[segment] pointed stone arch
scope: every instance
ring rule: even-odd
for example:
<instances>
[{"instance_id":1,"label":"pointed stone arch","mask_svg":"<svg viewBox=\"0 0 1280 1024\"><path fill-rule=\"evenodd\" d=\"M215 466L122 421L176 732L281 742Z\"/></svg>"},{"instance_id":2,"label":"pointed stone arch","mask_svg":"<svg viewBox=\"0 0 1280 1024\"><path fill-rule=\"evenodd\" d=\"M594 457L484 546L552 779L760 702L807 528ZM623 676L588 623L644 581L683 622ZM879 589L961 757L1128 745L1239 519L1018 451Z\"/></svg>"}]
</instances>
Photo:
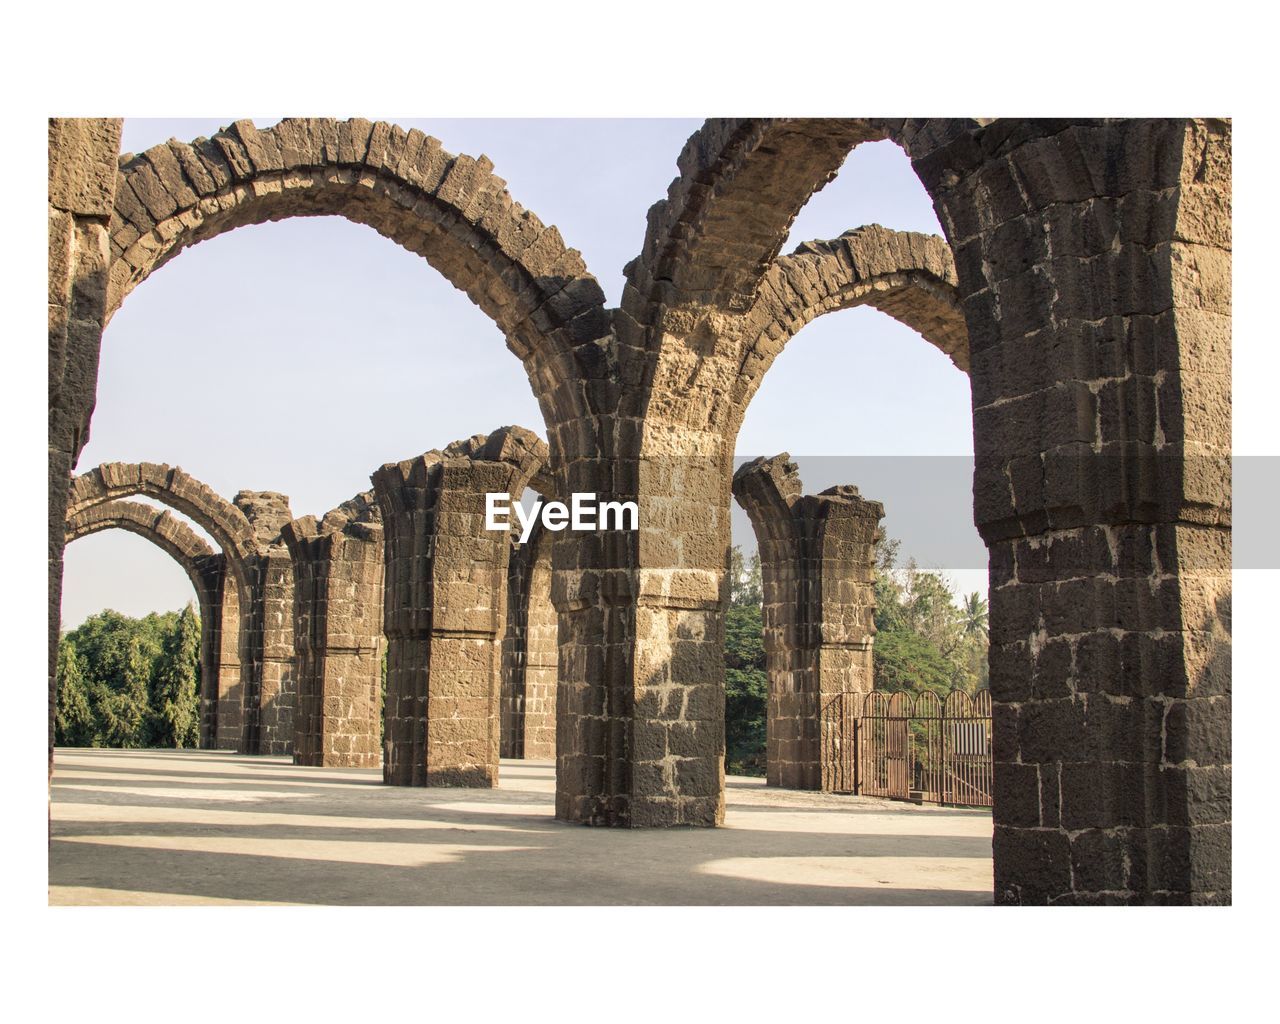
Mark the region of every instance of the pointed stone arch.
<instances>
[{"instance_id":1,"label":"pointed stone arch","mask_svg":"<svg viewBox=\"0 0 1280 1024\"><path fill-rule=\"evenodd\" d=\"M226 560L223 555L215 551L184 522L173 515L171 511L131 501L113 500L85 508L67 519L66 544L107 530L120 529L150 541L174 559L187 575L195 592L201 621L201 712L200 741L203 748L217 747L217 721L220 707L238 698L238 670L223 680L220 670L220 655L224 628L236 637L239 627L233 582L229 602L224 602Z\"/></svg>"},{"instance_id":2,"label":"pointed stone arch","mask_svg":"<svg viewBox=\"0 0 1280 1024\"><path fill-rule=\"evenodd\" d=\"M954 265L949 248L939 236L889 230L876 224L852 230L833 240L805 242L791 255L780 257L771 265L739 329L738 372L728 396L727 435L735 438L744 413L771 365L798 331L820 316L865 305L877 309L920 334L967 374L969 367L968 333L957 297Z\"/></svg>"},{"instance_id":3,"label":"pointed stone arch","mask_svg":"<svg viewBox=\"0 0 1280 1024\"><path fill-rule=\"evenodd\" d=\"M210 534L221 547L229 568L242 589L248 585L247 565L261 551L252 525L241 510L179 467L144 462L140 463L104 463L73 478L69 490L66 514L68 521L97 506L132 496L145 496L159 501L187 516Z\"/></svg>"},{"instance_id":4,"label":"pointed stone arch","mask_svg":"<svg viewBox=\"0 0 1280 1024\"><path fill-rule=\"evenodd\" d=\"M576 250L568 248L557 230L514 201L488 159L450 154L437 140L417 130L360 119L289 118L263 131L244 119L208 139L162 144L122 161L110 229L111 263L107 302L108 317L135 286L188 246L241 226L300 216L339 216L366 225L418 255L460 289L500 328L513 352L523 361L549 427L582 414L586 392L572 385L591 373L610 328L603 293Z\"/></svg>"},{"instance_id":5,"label":"pointed stone arch","mask_svg":"<svg viewBox=\"0 0 1280 1024\"><path fill-rule=\"evenodd\" d=\"M218 747L249 753L286 753L292 744L292 575L287 552L278 538L279 525L288 520L287 500L273 492L240 492L231 503L178 467L151 463L105 463L74 478L68 490L66 514L69 519L113 501L134 496L147 496L181 512L211 535L221 549L232 585L223 587L222 615L229 620L221 635ZM289 608L287 630L267 620L274 608ZM233 637L228 630L234 616L239 634Z\"/></svg>"},{"instance_id":6,"label":"pointed stone arch","mask_svg":"<svg viewBox=\"0 0 1280 1024\"><path fill-rule=\"evenodd\" d=\"M627 268L628 288L623 307L638 322L651 323L654 309L696 305L739 314L749 308L762 278L779 253L796 216L813 194L835 177L848 154L861 143L891 138L915 163L979 127L980 122L972 119L923 119L744 118L710 120L688 140L677 162L680 173L670 186L667 197L650 208L643 251Z\"/></svg>"}]
</instances>

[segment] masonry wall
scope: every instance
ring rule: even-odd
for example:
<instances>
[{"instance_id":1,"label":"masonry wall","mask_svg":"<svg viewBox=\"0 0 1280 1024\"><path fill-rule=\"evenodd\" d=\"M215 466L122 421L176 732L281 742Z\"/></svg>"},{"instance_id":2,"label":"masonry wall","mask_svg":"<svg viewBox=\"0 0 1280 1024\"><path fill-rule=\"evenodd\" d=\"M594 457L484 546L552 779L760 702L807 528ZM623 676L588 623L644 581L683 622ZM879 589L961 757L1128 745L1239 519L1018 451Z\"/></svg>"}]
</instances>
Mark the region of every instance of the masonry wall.
<instances>
[{"instance_id":1,"label":"masonry wall","mask_svg":"<svg viewBox=\"0 0 1280 1024\"><path fill-rule=\"evenodd\" d=\"M1230 899L1230 409L1229 383L1230 239L1229 126L1212 120L994 123L977 149L962 140L917 170L934 197L956 257L972 352L976 455L975 518L990 550L991 678L994 707L996 899L1008 903L1219 902Z\"/></svg>"},{"instance_id":2,"label":"masonry wall","mask_svg":"<svg viewBox=\"0 0 1280 1024\"><path fill-rule=\"evenodd\" d=\"M117 168L118 120L52 121L50 128L50 651L56 643L67 478L87 435L105 312L182 247L238 226L301 213L347 215L423 255L497 322L525 367L546 419L556 489L640 503L640 531L565 539L553 551L552 594L558 616L557 815L566 821L623 826L717 825L723 818L723 613L732 461L740 418L772 361L799 327L825 312L866 302L902 319L971 373L975 449L975 520L990 552L996 806L996 899L1008 903L1229 902L1230 894L1230 123L1212 119L742 119L710 119L679 155L679 177L650 212L642 252L629 266L621 307L612 311L575 250L511 199L486 161L448 155L435 140L382 123L292 118L265 132L244 121L208 140L159 146ZM387 524L387 620L397 707L388 717L389 778L492 782L505 557L467 534L480 471L459 466L452 491L408 468L389 492L403 524ZM859 143L890 138L903 148L936 208L946 241L876 229L851 232L780 255L794 216ZM276 749L289 735L291 627L284 563L264 559L241 649L245 750Z\"/></svg>"},{"instance_id":3,"label":"masonry wall","mask_svg":"<svg viewBox=\"0 0 1280 1024\"><path fill-rule=\"evenodd\" d=\"M389 638L383 776L392 785L453 785L487 787L497 784L500 749L500 700L510 544L508 532L485 529L485 495L494 491L517 497L545 459L545 445L522 428L504 428L401 463L385 465L371 476L386 535L385 632Z\"/></svg>"},{"instance_id":4,"label":"masonry wall","mask_svg":"<svg viewBox=\"0 0 1280 1024\"><path fill-rule=\"evenodd\" d=\"M122 120L109 118L89 119L54 118L49 121L48 265L49 387L48 458L49 695L48 736L49 768L52 772L57 654L68 485L78 457L89 437L89 422L95 399L100 336L106 319L106 296L109 261L109 226L117 182L116 168Z\"/></svg>"},{"instance_id":5,"label":"masonry wall","mask_svg":"<svg viewBox=\"0 0 1280 1024\"><path fill-rule=\"evenodd\" d=\"M383 596L383 535L371 495L362 495L319 520L309 516L285 525L282 534L290 552L294 574L294 631L297 698L295 706L293 755L295 764L325 767L376 767L380 764L382 712L381 679Z\"/></svg>"},{"instance_id":6,"label":"masonry wall","mask_svg":"<svg viewBox=\"0 0 1280 1024\"><path fill-rule=\"evenodd\" d=\"M500 698L500 757L518 759L524 757L524 679L526 615L527 609L527 562L521 547L513 537L508 564L507 607L506 622L502 642L502 672Z\"/></svg>"},{"instance_id":7,"label":"masonry wall","mask_svg":"<svg viewBox=\"0 0 1280 1024\"><path fill-rule=\"evenodd\" d=\"M748 512L758 540L762 571L764 642L769 683L767 714L767 784L787 788L833 791L840 746L853 740L838 733L841 717L827 711L845 693L864 693L873 689L874 589L875 541L884 507L879 503L863 500L853 486L831 488L818 495L804 495L797 468L786 454L745 463L734 473L733 494Z\"/></svg>"},{"instance_id":8,"label":"masonry wall","mask_svg":"<svg viewBox=\"0 0 1280 1024\"><path fill-rule=\"evenodd\" d=\"M257 540L256 550L247 567L251 598L247 624L242 633L241 657L244 724L240 749L242 753L277 755L292 754L294 730L293 716L296 693L293 632L294 588L292 563L280 531L292 518L287 497L274 491L240 491L233 502L249 522Z\"/></svg>"},{"instance_id":9,"label":"masonry wall","mask_svg":"<svg viewBox=\"0 0 1280 1024\"><path fill-rule=\"evenodd\" d=\"M511 552L508 582L508 615L503 644L502 757L552 760L556 754L556 692L558 676L558 616L551 598L551 561L552 535L538 524L526 545L516 545Z\"/></svg>"}]
</instances>

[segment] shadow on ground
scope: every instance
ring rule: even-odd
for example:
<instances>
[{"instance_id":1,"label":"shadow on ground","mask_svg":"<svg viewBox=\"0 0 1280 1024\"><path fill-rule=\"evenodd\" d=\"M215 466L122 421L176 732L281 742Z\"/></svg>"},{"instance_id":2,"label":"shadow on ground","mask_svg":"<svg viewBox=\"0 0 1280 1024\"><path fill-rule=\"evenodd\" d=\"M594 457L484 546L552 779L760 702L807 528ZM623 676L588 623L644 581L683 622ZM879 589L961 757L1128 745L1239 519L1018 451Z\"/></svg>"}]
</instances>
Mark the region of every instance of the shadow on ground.
<instances>
[{"instance_id":1,"label":"shadow on ground","mask_svg":"<svg viewBox=\"0 0 1280 1024\"><path fill-rule=\"evenodd\" d=\"M991 904L991 819L986 811L905 806L883 801L771 790L754 780L730 780L724 829L617 830L588 828L554 821L554 767L548 762L504 762L498 790L408 789L382 786L379 771L298 768L285 759L172 751L58 750L53 786L50 903L140 903L239 902L377 905L702 905Z\"/></svg>"}]
</instances>

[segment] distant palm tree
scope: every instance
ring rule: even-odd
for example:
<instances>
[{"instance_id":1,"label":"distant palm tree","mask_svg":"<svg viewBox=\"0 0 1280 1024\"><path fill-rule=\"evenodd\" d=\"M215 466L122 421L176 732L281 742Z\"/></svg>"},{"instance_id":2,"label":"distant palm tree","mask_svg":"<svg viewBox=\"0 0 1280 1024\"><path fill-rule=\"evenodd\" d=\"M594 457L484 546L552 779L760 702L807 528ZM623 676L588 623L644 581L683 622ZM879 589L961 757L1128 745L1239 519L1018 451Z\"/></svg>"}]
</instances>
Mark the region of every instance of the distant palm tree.
<instances>
[{"instance_id":1,"label":"distant palm tree","mask_svg":"<svg viewBox=\"0 0 1280 1024\"><path fill-rule=\"evenodd\" d=\"M964 625L964 632L966 636L986 636L988 631L988 614L987 601L981 597L979 592L973 592L965 598L963 611Z\"/></svg>"}]
</instances>

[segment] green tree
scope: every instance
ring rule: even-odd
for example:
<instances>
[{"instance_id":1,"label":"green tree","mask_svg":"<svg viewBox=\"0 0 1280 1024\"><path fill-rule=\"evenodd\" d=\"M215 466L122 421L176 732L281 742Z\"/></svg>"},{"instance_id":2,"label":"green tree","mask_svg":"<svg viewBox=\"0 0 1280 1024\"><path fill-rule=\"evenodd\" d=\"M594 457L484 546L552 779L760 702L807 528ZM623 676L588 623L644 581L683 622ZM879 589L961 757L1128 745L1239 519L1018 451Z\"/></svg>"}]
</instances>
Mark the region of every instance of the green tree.
<instances>
[{"instance_id":1,"label":"green tree","mask_svg":"<svg viewBox=\"0 0 1280 1024\"><path fill-rule=\"evenodd\" d=\"M988 631L988 610L987 601L977 592L973 592L966 597L963 608L964 622L964 632L966 636L986 638Z\"/></svg>"},{"instance_id":2,"label":"green tree","mask_svg":"<svg viewBox=\"0 0 1280 1024\"><path fill-rule=\"evenodd\" d=\"M145 635L136 634L125 639L125 652L121 674L113 680L100 680L99 709L103 725L103 740L108 747L137 748L147 745L151 715L149 698L154 660L154 654Z\"/></svg>"},{"instance_id":3,"label":"green tree","mask_svg":"<svg viewBox=\"0 0 1280 1024\"><path fill-rule=\"evenodd\" d=\"M914 694L928 690L944 695L953 688L954 666L928 639L917 632L905 629L892 629L876 635L873 651L875 689L887 692L907 691Z\"/></svg>"},{"instance_id":4,"label":"green tree","mask_svg":"<svg viewBox=\"0 0 1280 1024\"><path fill-rule=\"evenodd\" d=\"M164 636L159 657L155 667L150 698L151 722L146 745L177 748L194 747L199 745L200 656L201 626L193 607L189 604L178 617L175 628Z\"/></svg>"},{"instance_id":5,"label":"green tree","mask_svg":"<svg viewBox=\"0 0 1280 1024\"><path fill-rule=\"evenodd\" d=\"M765 766L766 731L768 687L760 606L729 607L726 616L726 701L725 720L727 769L736 774L764 775Z\"/></svg>"},{"instance_id":6,"label":"green tree","mask_svg":"<svg viewBox=\"0 0 1280 1024\"><path fill-rule=\"evenodd\" d=\"M765 771L766 730L768 687L763 634L761 565L758 553L745 560L740 547L735 544L731 553L730 605L725 618L726 700L725 718L727 770L736 774L763 775Z\"/></svg>"},{"instance_id":7,"label":"green tree","mask_svg":"<svg viewBox=\"0 0 1280 1024\"><path fill-rule=\"evenodd\" d=\"M184 719L176 700L166 712L161 693L185 694L176 661L162 681L161 671L167 650L191 652L194 634L194 659L199 658L199 625L193 611L186 625L186 638L180 639L181 617L177 612L153 613L137 620L106 609L64 636L60 644L61 681L68 678L67 686L60 686L55 714L55 737L58 733L58 708L62 708L65 729L59 742L133 748L178 741L171 727ZM89 708L89 725L80 720L78 728L72 729L79 702L76 693L83 694ZM189 723L182 734L183 742L192 742ZM74 664L62 650L75 651Z\"/></svg>"},{"instance_id":8,"label":"green tree","mask_svg":"<svg viewBox=\"0 0 1280 1024\"><path fill-rule=\"evenodd\" d=\"M61 637L59 644L56 670L57 698L55 709L55 744L74 746L92 746L95 734L95 722L89 698L88 683L83 659L76 650L75 644L66 637Z\"/></svg>"},{"instance_id":9,"label":"green tree","mask_svg":"<svg viewBox=\"0 0 1280 1024\"><path fill-rule=\"evenodd\" d=\"M888 691L905 690L912 693L929 690L942 694L956 688L973 692L987 684L987 665L986 601L976 591L958 605L943 575L922 569L911 559L900 569L897 564L899 542L883 537L878 540L875 585L877 635L873 649L875 688Z\"/></svg>"}]
</instances>

